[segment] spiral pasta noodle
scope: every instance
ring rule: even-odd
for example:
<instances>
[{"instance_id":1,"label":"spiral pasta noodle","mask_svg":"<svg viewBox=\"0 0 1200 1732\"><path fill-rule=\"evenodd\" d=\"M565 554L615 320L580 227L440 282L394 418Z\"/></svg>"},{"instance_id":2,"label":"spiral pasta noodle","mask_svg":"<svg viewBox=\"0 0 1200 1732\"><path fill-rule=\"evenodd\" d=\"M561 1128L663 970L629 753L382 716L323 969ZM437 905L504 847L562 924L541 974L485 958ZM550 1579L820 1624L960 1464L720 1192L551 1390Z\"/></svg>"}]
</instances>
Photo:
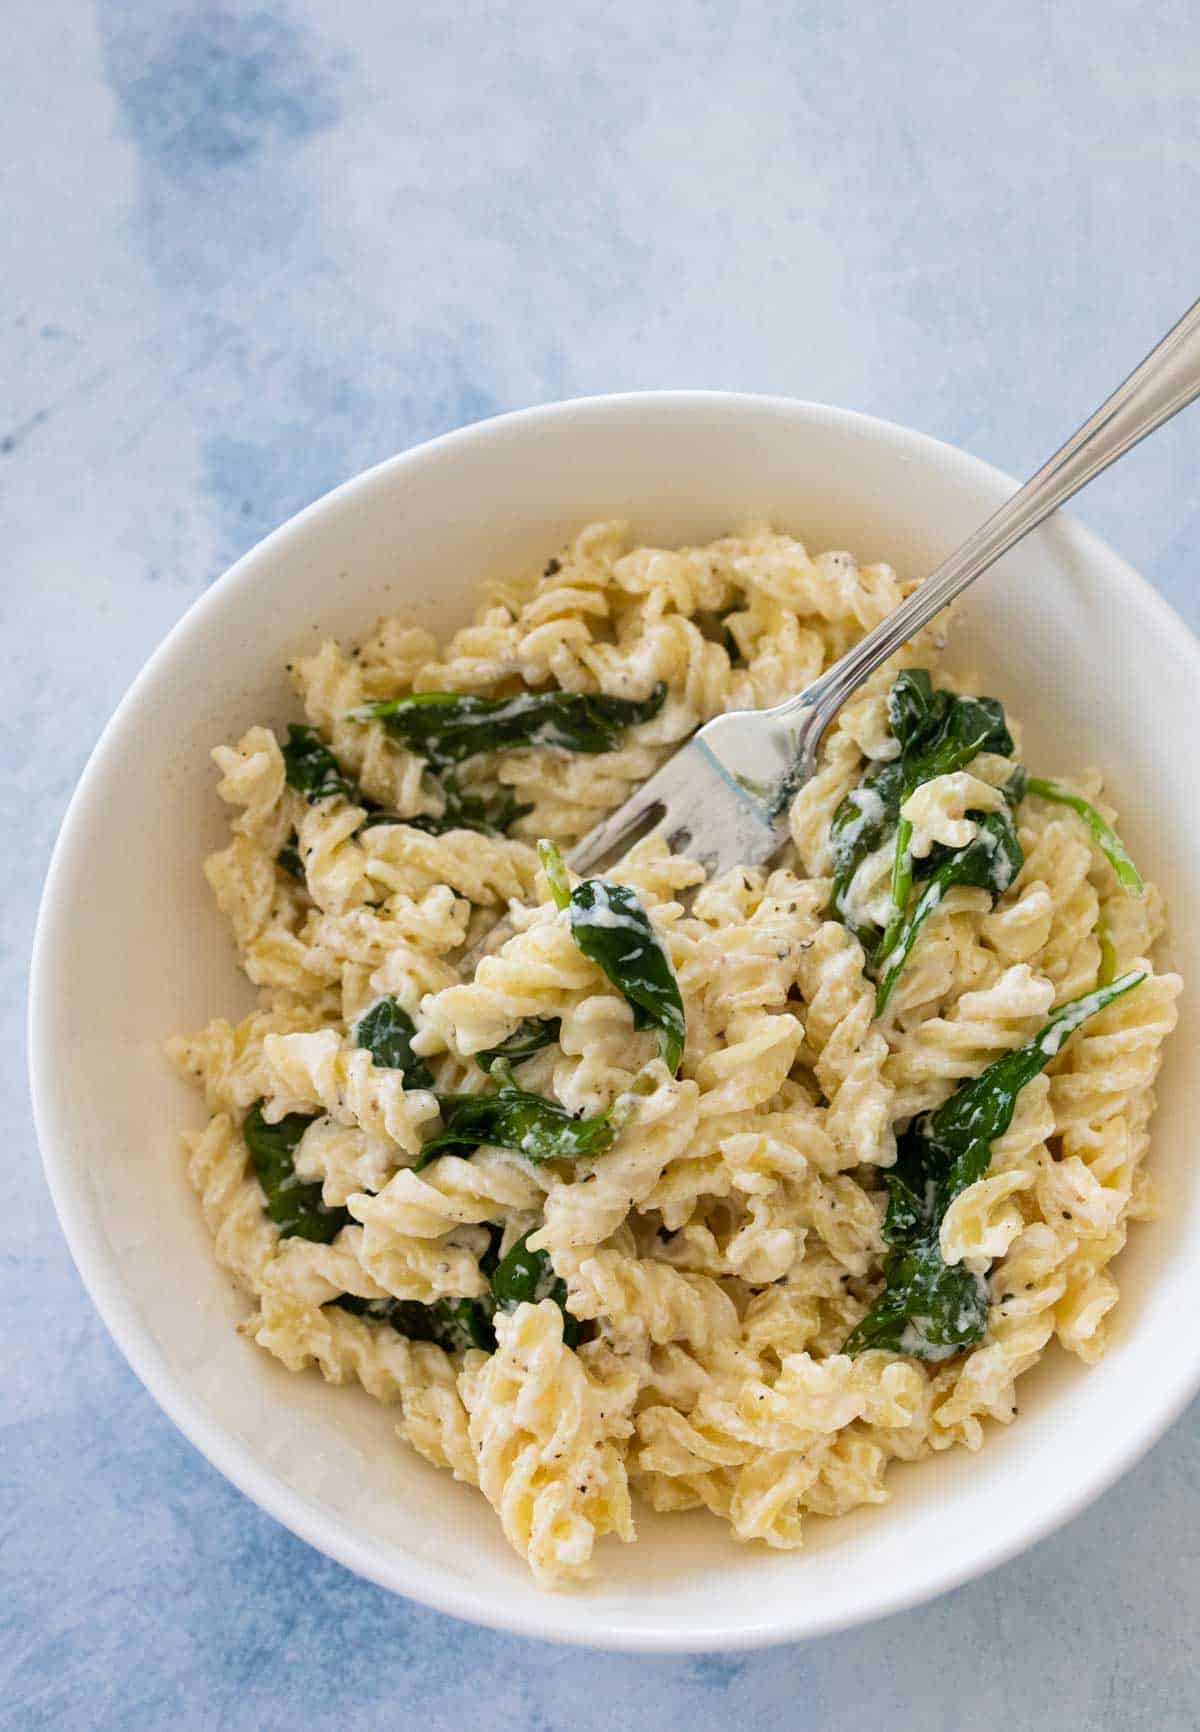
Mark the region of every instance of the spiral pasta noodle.
<instances>
[{"instance_id":1,"label":"spiral pasta noodle","mask_svg":"<svg viewBox=\"0 0 1200 1732\"><path fill-rule=\"evenodd\" d=\"M551 1301L523 1305L499 1323L497 1351L483 1362L470 1362L460 1377L460 1388L467 1411L481 1490L496 1510L510 1543L525 1555L536 1578L551 1584L586 1573L596 1538L610 1532L627 1541L635 1537L624 1458L618 1446L632 1430L629 1412L637 1387L636 1371L617 1362L574 1353L562 1341L562 1314Z\"/></svg>"}]
</instances>

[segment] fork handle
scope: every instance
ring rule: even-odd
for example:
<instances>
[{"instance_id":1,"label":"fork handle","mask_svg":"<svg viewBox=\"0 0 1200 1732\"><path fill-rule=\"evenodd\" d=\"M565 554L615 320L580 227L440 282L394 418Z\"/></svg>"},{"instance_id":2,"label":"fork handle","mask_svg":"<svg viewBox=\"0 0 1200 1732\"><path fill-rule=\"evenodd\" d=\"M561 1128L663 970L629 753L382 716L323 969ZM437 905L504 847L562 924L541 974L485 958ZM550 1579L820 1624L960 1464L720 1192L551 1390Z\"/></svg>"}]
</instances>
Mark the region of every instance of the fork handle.
<instances>
[{"instance_id":1,"label":"fork handle","mask_svg":"<svg viewBox=\"0 0 1200 1732\"><path fill-rule=\"evenodd\" d=\"M810 726L819 717L819 733L864 679L1015 544L1124 453L1200 395L1200 304L1198 300L1109 398L1047 462L900 605L800 696L769 712L782 721L806 711Z\"/></svg>"}]
</instances>

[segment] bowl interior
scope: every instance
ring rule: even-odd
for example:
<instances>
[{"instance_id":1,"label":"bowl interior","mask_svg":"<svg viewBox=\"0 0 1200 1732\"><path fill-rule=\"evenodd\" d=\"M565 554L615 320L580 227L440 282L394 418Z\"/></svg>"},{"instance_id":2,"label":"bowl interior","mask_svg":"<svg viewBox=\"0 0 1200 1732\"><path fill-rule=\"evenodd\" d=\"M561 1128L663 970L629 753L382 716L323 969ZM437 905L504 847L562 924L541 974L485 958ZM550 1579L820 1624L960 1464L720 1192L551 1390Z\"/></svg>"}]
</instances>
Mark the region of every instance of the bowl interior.
<instances>
[{"instance_id":1,"label":"bowl interior","mask_svg":"<svg viewBox=\"0 0 1200 1732\"><path fill-rule=\"evenodd\" d=\"M1200 1223L1190 1150L1198 1100L1187 1003L1164 1069L1153 1162L1166 1207L1158 1222L1138 1227L1117 1269L1123 1297L1111 1353L1090 1372L1056 1351L1023 1383L1020 1421L974 1458L961 1451L894 1472L891 1503L836 1522L812 1521L805 1551L780 1555L740 1547L709 1517L640 1517L637 1546L602 1545L594 1587L551 1598L535 1589L479 1495L435 1472L393 1438L391 1415L358 1392L291 1375L233 1332L242 1307L216 1266L177 1152L177 1133L203 1113L160 1056L165 1035L246 1005L249 996L199 866L225 833L207 750L255 721L280 723L297 713L282 671L287 658L329 634L359 635L382 612L399 612L441 633L465 619L478 580L525 570L587 520L624 515L640 540L705 541L756 515L798 535L814 550L838 546L917 574L928 569L1003 499L1011 484L976 461L898 428L807 405L681 394L566 405L483 424L380 467L321 502L259 546L189 614L139 679L99 746L67 819L48 885L35 964L31 1047L39 1128L55 1196L78 1263L116 1338L158 1399L220 1468L297 1532L371 1578L459 1615L549 1637L627 1647L733 1647L836 1628L922 1598L1011 1554L1085 1503L1148 1444L1196 1387L1200 1348L1174 1326L1193 1301ZM1173 961L1199 977L1198 940L1187 918L1200 886L1195 759L1170 743L1189 736L1199 661L1194 641L1161 601L1091 536L1060 519L1011 554L971 596L955 649L1024 722L1027 762L1050 771L1104 765L1134 854L1166 891L1174 913Z\"/></svg>"}]
</instances>

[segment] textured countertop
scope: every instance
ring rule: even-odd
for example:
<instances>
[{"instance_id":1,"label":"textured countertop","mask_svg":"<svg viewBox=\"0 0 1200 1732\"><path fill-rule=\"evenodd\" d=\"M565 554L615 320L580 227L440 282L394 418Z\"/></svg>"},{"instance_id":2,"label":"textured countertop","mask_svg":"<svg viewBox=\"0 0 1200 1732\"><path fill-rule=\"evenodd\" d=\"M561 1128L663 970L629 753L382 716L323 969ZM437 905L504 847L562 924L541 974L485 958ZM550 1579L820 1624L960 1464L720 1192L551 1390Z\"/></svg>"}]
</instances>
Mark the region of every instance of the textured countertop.
<instances>
[{"instance_id":1,"label":"textured countertop","mask_svg":"<svg viewBox=\"0 0 1200 1732\"><path fill-rule=\"evenodd\" d=\"M639 387L699 384L786 393L869 410L943 436L1017 473L1037 464L1196 295L1200 16L1189 3L1012 0L1004 7L828 1L624 6L461 0L449 6L323 0L258 6L143 0L40 0L0 46L4 170L0 614L8 736L0 778L0 1062L8 1101L7 1204L0 1217L0 1724L17 1728L376 1728L661 1728L665 1732L884 1725L892 1732L956 1732L968 1725L1168 1731L1196 1726L1197 1409L1095 1508L1029 1555L928 1607L843 1636L747 1657L654 1660L591 1655L474 1631L385 1594L310 1551L229 1487L169 1425L112 1346L75 1277L40 1174L23 1070L24 975L41 879L63 807L102 724L157 639L233 558L315 495L386 454L483 415L562 396ZM1196 410L1096 483L1078 510L1198 625Z\"/></svg>"}]
</instances>

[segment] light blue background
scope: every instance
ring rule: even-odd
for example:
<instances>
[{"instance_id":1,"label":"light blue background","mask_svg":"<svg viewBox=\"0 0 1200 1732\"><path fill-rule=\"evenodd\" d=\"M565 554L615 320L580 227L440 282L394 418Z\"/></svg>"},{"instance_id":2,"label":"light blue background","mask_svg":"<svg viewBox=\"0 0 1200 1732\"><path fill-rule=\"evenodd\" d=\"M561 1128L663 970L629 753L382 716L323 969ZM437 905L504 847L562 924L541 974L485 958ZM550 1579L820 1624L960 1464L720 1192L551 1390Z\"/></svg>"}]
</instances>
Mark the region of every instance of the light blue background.
<instances>
[{"instance_id":1,"label":"light blue background","mask_svg":"<svg viewBox=\"0 0 1200 1732\"><path fill-rule=\"evenodd\" d=\"M925 1609L843 1636L749 1657L644 1660L592 1655L476 1632L386 1595L311 1552L234 1492L167 1423L110 1344L71 1267L41 1179L26 1102L21 1024L25 966L41 878L64 804L103 722L154 643L225 565L296 508L374 460L473 418L555 397L636 387L702 385L789 393L873 411L948 438L1018 473L1039 461L1200 291L1200 18L1192 2L799 3L328 0L227 8L150 0L42 0L15 10L0 47L5 213L0 269L3 692L8 730L0 770L0 1089L10 1105L0 1247L0 1722L18 1728L306 1728L742 1729L1185 1728L1196 1726L1197 1411L1101 1504L1029 1556ZM1197 411L1092 488L1080 512L1197 623Z\"/></svg>"}]
</instances>

